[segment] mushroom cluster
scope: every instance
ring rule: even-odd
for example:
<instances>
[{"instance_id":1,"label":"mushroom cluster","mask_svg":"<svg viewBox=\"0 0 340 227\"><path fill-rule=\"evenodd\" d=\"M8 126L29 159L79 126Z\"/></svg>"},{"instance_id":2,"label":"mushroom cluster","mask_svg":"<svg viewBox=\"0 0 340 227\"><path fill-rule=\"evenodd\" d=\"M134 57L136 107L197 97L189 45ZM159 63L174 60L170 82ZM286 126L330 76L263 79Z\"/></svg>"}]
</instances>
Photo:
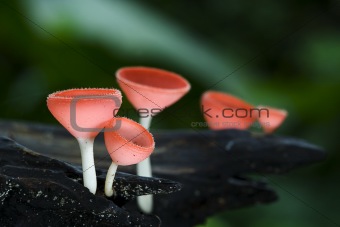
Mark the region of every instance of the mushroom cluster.
<instances>
[{"instance_id":1,"label":"mushroom cluster","mask_svg":"<svg viewBox=\"0 0 340 227\"><path fill-rule=\"evenodd\" d=\"M103 130L106 147L113 161L108 170L105 183L105 195L109 197L114 196L113 184L116 171L119 165L130 165L137 164L137 172L138 176L152 177L151 163L149 157L155 148L155 144L152 134L148 131L150 127L152 118L183 97L191 88L190 83L181 76L175 73L160 69L147 67L126 67L118 70L116 74L117 82L139 114L142 108L144 115L140 117L140 124L127 118L114 116L122 102L122 96L120 91L116 89L93 88L85 89L72 89L56 92L49 95L47 99L47 106L51 113L77 140L80 145L84 185L91 193L96 194L97 184L94 157L93 153L94 139ZM279 127L287 116L287 112L276 108L260 106L256 107L230 94L214 91L206 91L201 98L202 110L207 123L211 129L218 130L235 128L243 130L248 129L256 120L260 123L265 133L271 133ZM153 199L152 195L137 197L138 207L145 213L151 213L153 208ZM263 110L268 111L266 116L259 114ZM258 116L251 113L258 110ZM227 125L224 118L228 118Z\"/></svg>"},{"instance_id":2,"label":"mushroom cluster","mask_svg":"<svg viewBox=\"0 0 340 227\"><path fill-rule=\"evenodd\" d=\"M47 99L47 104L48 108L52 114L77 140L80 145L83 174L83 181L84 185L91 193L96 194L97 183L93 151L94 139L104 128L104 135L106 147L112 159L112 163L107 174L105 185L105 194L109 197L113 195L112 185L118 164L123 165L130 165L138 163L148 157L154 149L154 139L150 132L138 123L126 118L115 118L112 113L121 106L122 100L121 92L116 89L91 88L87 89L72 89L56 92L49 95Z\"/></svg>"},{"instance_id":3,"label":"mushroom cluster","mask_svg":"<svg viewBox=\"0 0 340 227\"><path fill-rule=\"evenodd\" d=\"M287 116L287 111L285 110L275 108L266 106L260 106L260 105L256 107L248 103L241 99L229 94L221 92L213 91L206 91L201 98L201 104L204 117L209 127L214 130L233 129L237 129L244 130L249 128L255 121L259 122L262 128L265 133L271 133L275 131L283 122Z\"/></svg>"},{"instance_id":4,"label":"mushroom cluster","mask_svg":"<svg viewBox=\"0 0 340 227\"><path fill-rule=\"evenodd\" d=\"M189 82L179 75L175 73L155 68L141 67L127 67L119 70L116 75L118 83L127 96L128 99L137 110L144 109L148 111L149 115L140 118L141 124L127 118L121 117L115 117L114 115L120 107L122 102L122 96L120 91L116 89L93 88L85 89L72 89L56 92L49 95L47 99L47 104L48 108L52 114L77 140L80 145L83 174L83 179L84 185L91 193L96 194L97 184L94 157L93 153L94 139L103 129L104 137L106 147L110 155L112 162L108 170L105 183L105 195L109 197L114 196L113 184L115 175L118 165L130 165L137 164L137 174L140 176L152 177L151 165L149 157L155 148L155 143L152 135L148 130L150 126L152 117L177 101L190 90L190 86ZM138 197L138 202L140 209L146 213L152 213L153 201L152 195Z\"/></svg>"}]
</instances>

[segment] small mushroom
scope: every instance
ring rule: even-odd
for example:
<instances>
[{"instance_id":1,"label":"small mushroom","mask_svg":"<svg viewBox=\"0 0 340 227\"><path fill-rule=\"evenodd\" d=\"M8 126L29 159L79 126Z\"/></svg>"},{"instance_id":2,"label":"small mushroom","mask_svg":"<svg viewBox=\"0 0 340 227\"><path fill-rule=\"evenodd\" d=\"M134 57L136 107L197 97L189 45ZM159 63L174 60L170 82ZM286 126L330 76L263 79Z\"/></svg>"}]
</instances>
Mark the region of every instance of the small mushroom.
<instances>
[{"instance_id":1,"label":"small mushroom","mask_svg":"<svg viewBox=\"0 0 340 227\"><path fill-rule=\"evenodd\" d=\"M118 70L116 76L118 82L121 88L126 95L128 99L138 112L142 110L147 110L148 115L144 116L140 116L140 123L147 129L149 129L153 115L154 116L165 108L173 104L177 101L189 91L191 86L187 80L175 73L160 69L147 67L126 67ZM152 177L152 172L150 160L151 159L147 158L145 160L137 164L137 174L140 176ZM137 198L137 201L140 208L144 213L152 213L152 195L145 195Z\"/></svg>"},{"instance_id":2,"label":"small mushroom","mask_svg":"<svg viewBox=\"0 0 340 227\"><path fill-rule=\"evenodd\" d=\"M256 115L251 113L254 106L236 97L229 94L215 91L206 91L201 98L201 106L203 114L205 119L208 124L209 128L216 130L231 129L231 128L244 130L249 128L256 120Z\"/></svg>"},{"instance_id":3,"label":"small mushroom","mask_svg":"<svg viewBox=\"0 0 340 227\"><path fill-rule=\"evenodd\" d=\"M288 113L286 110L280 109L275 108L266 106L258 106L257 108L260 110L267 110L268 112L268 114L263 114L259 115L258 120L262 127L265 133L269 133L268 134L273 132L282 124L286 117L287 117Z\"/></svg>"},{"instance_id":4,"label":"small mushroom","mask_svg":"<svg viewBox=\"0 0 340 227\"><path fill-rule=\"evenodd\" d=\"M52 114L77 140L79 144L81 152L83 175L84 186L89 189L91 193L96 194L97 184L93 152L94 139L105 126L109 120L113 118L113 110L120 107L122 97L120 91L115 89L92 88L90 89L72 89L56 92L49 95L47 99L47 104L48 108Z\"/></svg>"},{"instance_id":5,"label":"small mushroom","mask_svg":"<svg viewBox=\"0 0 340 227\"><path fill-rule=\"evenodd\" d=\"M106 127L104 134L105 144L108 151L112 160L112 164L111 164L107 173L105 184L105 195L110 197L114 194L113 187L113 183L115 175L118 165L132 165L140 162L150 156L154 149L155 145L153 137L151 133L141 125L134 121L127 118L122 118L118 117L111 120ZM117 128L111 131L110 128Z\"/></svg>"}]
</instances>

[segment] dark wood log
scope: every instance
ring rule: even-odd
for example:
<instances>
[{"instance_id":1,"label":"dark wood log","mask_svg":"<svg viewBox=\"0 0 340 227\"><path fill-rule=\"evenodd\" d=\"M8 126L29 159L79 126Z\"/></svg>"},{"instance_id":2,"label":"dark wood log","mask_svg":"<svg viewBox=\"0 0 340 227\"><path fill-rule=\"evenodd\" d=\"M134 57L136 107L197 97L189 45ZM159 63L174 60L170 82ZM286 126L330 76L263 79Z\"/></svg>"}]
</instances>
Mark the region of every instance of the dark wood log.
<instances>
[{"instance_id":1,"label":"dark wood log","mask_svg":"<svg viewBox=\"0 0 340 227\"><path fill-rule=\"evenodd\" d=\"M153 178L146 178L124 173L117 173L114 186L117 196L113 198L106 198L103 193L105 178L105 172L98 170L98 192L95 196L87 189L83 187L82 176L82 172L79 168L57 160L49 158L34 152L4 137L0 137L0 222L1 226L106 226L160 226L160 219L154 215L144 215L135 211L127 210L121 207L127 202L134 199L139 195L152 194L165 194L174 192L181 189L181 184L168 180Z\"/></svg>"},{"instance_id":2,"label":"dark wood log","mask_svg":"<svg viewBox=\"0 0 340 227\"><path fill-rule=\"evenodd\" d=\"M209 216L219 211L244 207L260 203L267 203L275 201L278 197L265 181L260 182L244 176L248 174L273 174L284 173L290 170L323 160L326 154L321 148L298 139L268 135L254 134L247 131L232 130L218 131L186 131L154 131L156 149L151 158L153 166L153 175L182 183L183 187L181 191L169 195L155 196L155 213L162 221L162 226L192 226L203 222ZM76 140L63 129L58 127L35 124L21 123L10 121L0 121L0 135L5 135L34 150L46 155L78 165L80 161L80 153ZM111 161L104 146L102 135L96 139L95 148L96 167L107 169ZM130 201L125 207L130 210L137 210L135 203ZM134 167L125 167L118 170L134 173ZM134 197L124 200L116 200L117 205L121 206ZM169 180L171 187L177 190L180 186ZM147 188L148 181L138 182ZM172 192L176 190L164 189L163 193ZM158 188L162 185L153 184ZM105 169L99 171L105 174Z\"/></svg>"}]
</instances>

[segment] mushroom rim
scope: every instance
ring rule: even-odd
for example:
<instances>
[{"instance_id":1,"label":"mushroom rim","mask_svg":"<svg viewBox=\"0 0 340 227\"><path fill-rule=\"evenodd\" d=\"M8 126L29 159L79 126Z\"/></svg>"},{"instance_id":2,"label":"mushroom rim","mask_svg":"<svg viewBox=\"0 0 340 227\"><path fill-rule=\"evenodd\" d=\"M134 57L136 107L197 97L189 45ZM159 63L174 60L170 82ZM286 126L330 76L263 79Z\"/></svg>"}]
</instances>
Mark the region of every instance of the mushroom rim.
<instances>
[{"instance_id":1,"label":"mushroom rim","mask_svg":"<svg viewBox=\"0 0 340 227\"><path fill-rule=\"evenodd\" d=\"M72 88L74 89L69 89L57 91L52 93L48 95L47 100L55 99L58 100L70 100L81 97L84 100L97 100L103 97L108 96L113 96L117 97L121 100L122 99L122 95L120 90L113 88ZM64 94L64 93L68 93L70 92L84 92L82 95L82 93L75 95ZM100 94L96 93L95 92L100 92L98 93ZM104 93L99 93L102 92Z\"/></svg>"},{"instance_id":2,"label":"mushroom rim","mask_svg":"<svg viewBox=\"0 0 340 227\"><path fill-rule=\"evenodd\" d=\"M130 84L137 87L148 90L153 90L162 93L177 93L181 92L186 93L191 89L191 85L187 79L186 79L182 76L181 75L174 72L157 68L151 67L135 66L137 67L124 67L117 70L116 75L117 80L121 81L122 82L127 86L132 89L129 85ZM172 77L178 79L185 85L179 88L163 88L150 86L138 83L135 82L126 78L123 78L122 74L122 70L123 71L128 69L132 69L137 70L135 69L149 70L150 72L161 71Z\"/></svg>"},{"instance_id":3,"label":"mushroom rim","mask_svg":"<svg viewBox=\"0 0 340 227\"><path fill-rule=\"evenodd\" d=\"M111 126L112 122L117 120L118 119L123 119L127 120L130 124L135 124L138 128L142 129L142 132L132 139L130 140L127 139L121 135L118 131L120 129L113 131L106 131L104 136L111 136L115 138L117 138L123 141L123 145L117 149L111 152L115 152L117 151L121 148L127 145L136 148L136 152L143 153L152 151L150 152L152 153L155 148L155 143L153 135L139 123L125 117L115 117L106 124ZM133 139L143 134L143 133L148 133L146 137L150 145L148 146L142 146L133 142ZM107 128L107 127L108 126L104 127Z\"/></svg>"},{"instance_id":4,"label":"mushroom rim","mask_svg":"<svg viewBox=\"0 0 340 227\"><path fill-rule=\"evenodd\" d=\"M204 105L204 102L208 101L212 102L217 107L222 109L228 107L235 109L238 108L247 108L252 109L250 108L255 108L255 106L243 100L242 99L230 94L222 92L210 90L208 90L202 94L201 101L201 105ZM220 95L229 98L231 98L239 103L241 103L241 106L238 106L232 103L233 102L228 102L223 100L212 97L214 95ZM203 99L207 99L204 101L203 100Z\"/></svg>"}]
</instances>

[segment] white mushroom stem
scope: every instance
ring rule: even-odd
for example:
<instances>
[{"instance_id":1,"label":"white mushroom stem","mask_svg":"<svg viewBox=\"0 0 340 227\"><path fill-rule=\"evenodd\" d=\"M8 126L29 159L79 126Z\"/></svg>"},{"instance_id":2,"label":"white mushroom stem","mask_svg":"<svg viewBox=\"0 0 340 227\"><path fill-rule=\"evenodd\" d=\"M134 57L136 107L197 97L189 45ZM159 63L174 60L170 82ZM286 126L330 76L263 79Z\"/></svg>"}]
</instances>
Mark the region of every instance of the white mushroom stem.
<instances>
[{"instance_id":1,"label":"white mushroom stem","mask_svg":"<svg viewBox=\"0 0 340 227\"><path fill-rule=\"evenodd\" d=\"M150 159L149 157L139 163L137 163L137 175L139 176L152 177L152 172ZM140 124L147 130L149 130L151 123L152 117L150 114L148 117L140 118Z\"/></svg>"},{"instance_id":2,"label":"white mushroom stem","mask_svg":"<svg viewBox=\"0 0 340 227\"><path fill-rule=\"evenodd\" d=\"M145 195L137 197L137 204L141 211L148 214L152 212L153 208L153 195ZM137 175L140 176L148 177L152 177L152 171L150 158L149 157L139 163L137 163ZM150 128L152 117L150 114L149 116L144 118L140 118L140 123L144 128L148 130Z\"/></svg>"},{"instance_id":3,"label":"white mushroom stem","mask_svg":"<svg viewBox=\"0 0 340 227\"><path fill-rule=\"evenodd\" d=\"M97 182L96 175L94 159L93 152L94 138L77 138L80 147L81 153L82 165L84 186L89 189L90 192L94 194L96 193L97 186Z\"/></svg>"},{"instance_id":4,"label":"white mushroom stem","mask_svg":"<svg viewBox=\"0 0 340 227\"><path fill-rule=\"evenodd\" d=\"M147 117L140 118L140 123L145 129L149 130L151 123L152 119L152 115L148 115Z\"/></svg>"},{"instance_id":5,"label":"white mushroom stem","mask_svg":"<svg viewBox=\"0 0 340 227\"><path fill-rule=\"evenodd\" d=\"M147 195L139 196L137 198L137 203L140 210L146 214L148 214L152 213L153 207L153 195L151 194Z\"/></svg>"},{"instance_id":6,"label":"white mushroom stem","mask_svg":"<svg viewBox=\"0 0 340 227\"><path fill-rule=\"evenodd\" d=\"M118 165L116 163L112 162L109 168L106 176L105 185L105 194L107 197L111 197L114 194L113 185L114 180Z\"/></svg>"}]
</instances>

